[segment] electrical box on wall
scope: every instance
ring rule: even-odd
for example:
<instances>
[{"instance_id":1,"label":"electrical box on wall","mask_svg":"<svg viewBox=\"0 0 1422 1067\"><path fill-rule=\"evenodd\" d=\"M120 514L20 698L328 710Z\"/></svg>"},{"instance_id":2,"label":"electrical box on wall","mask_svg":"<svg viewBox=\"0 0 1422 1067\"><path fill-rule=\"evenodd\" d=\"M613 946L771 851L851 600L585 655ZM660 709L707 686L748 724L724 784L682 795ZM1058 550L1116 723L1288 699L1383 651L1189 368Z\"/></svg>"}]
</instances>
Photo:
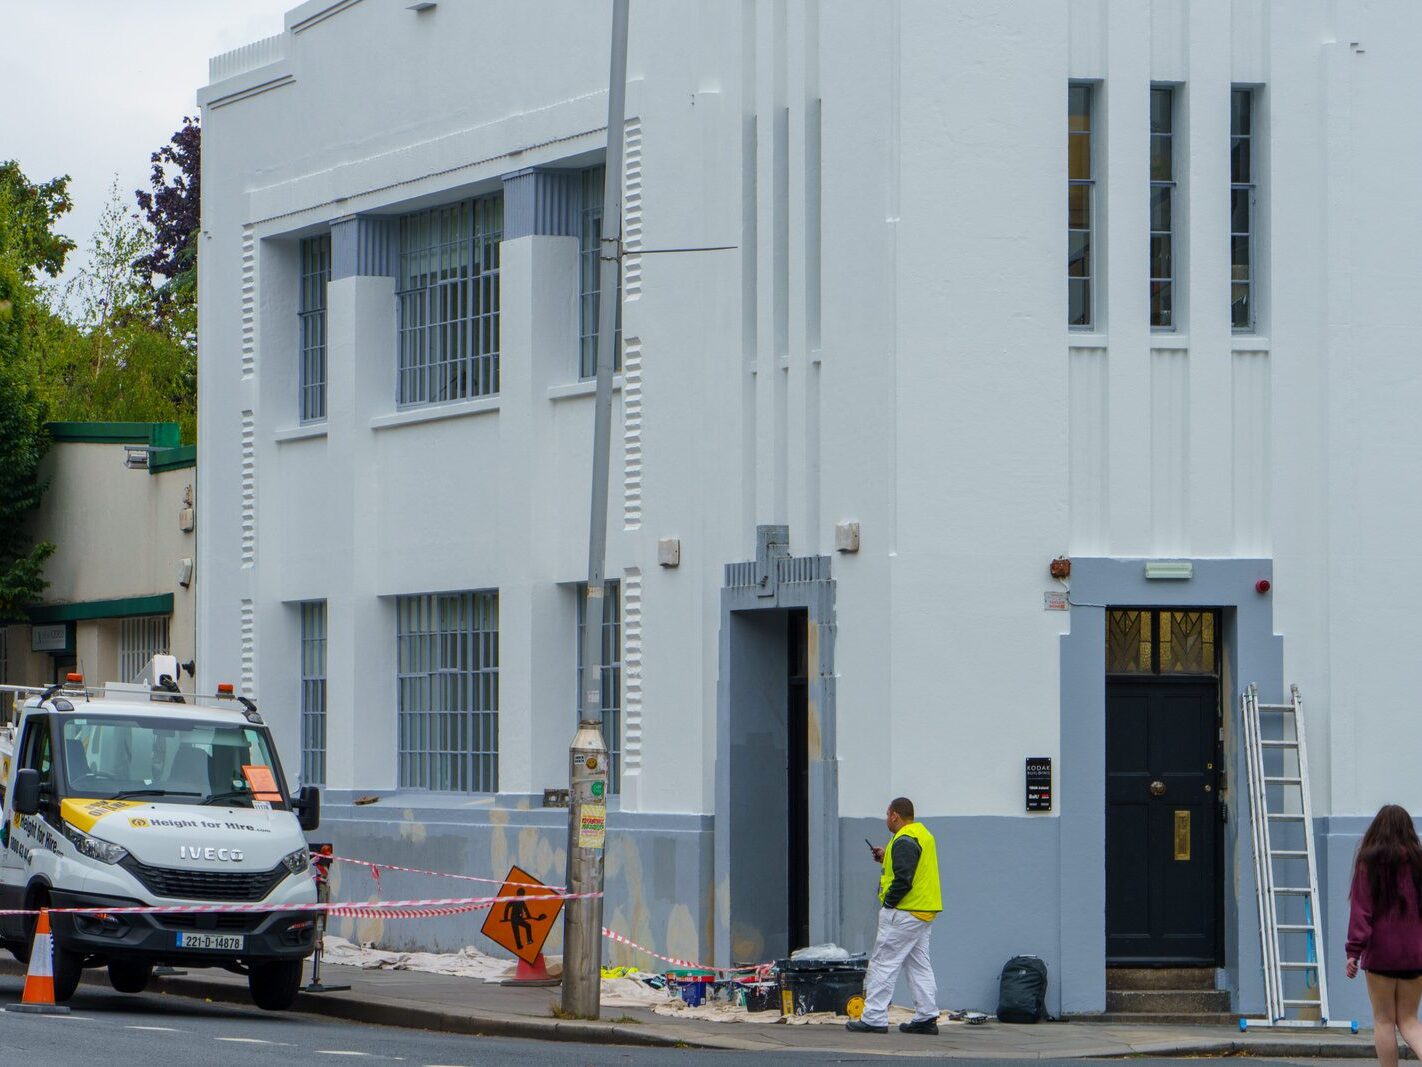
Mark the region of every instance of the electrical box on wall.
<instances>
[{"instance_id":1,"label":"electrical box on wall","mask_svg":"<svg viewBox=\"0 0 1422 1067\"><path fill-rule=\"evenodd\" d=\"M679 567L681 554L681 543L679 538L663 538L658 541L658 562L660 566L667 568Z\"/></svg>"},{"instance_id":2,"label":"electrical box on wall","mask_svg":"<svg viewBox=\"0 0 1422 1067\"><path fill-rule=\"evenodd\" d=\"M191 506L180 509L179 516L179 526L181 531L186 532L192 532L194 528L194 510Z\"/></svg>"},{"instance_id":3,"label":"electrical box on wall","mask_svg":"<svg viewBox=\"0 0 1422 1067\"><path fill-rule=\"evenodd\" d=\"M192 580L193 570L193 560L190 556L180 560L178 571L178 583L181 587L186 588L190 586Z\"/></svg>"},{"instance_id":4,"label":"electrical box on wall","mask_svg":"<svg viewBox=\"0 0 1422 1067\"><path fill-rule=\"evenodd\" d=\"M843 553L858 553L860 546L860 524L856 522L844 522L835 524L834 530L836 551Z\"/></svg>"}]
</instances>

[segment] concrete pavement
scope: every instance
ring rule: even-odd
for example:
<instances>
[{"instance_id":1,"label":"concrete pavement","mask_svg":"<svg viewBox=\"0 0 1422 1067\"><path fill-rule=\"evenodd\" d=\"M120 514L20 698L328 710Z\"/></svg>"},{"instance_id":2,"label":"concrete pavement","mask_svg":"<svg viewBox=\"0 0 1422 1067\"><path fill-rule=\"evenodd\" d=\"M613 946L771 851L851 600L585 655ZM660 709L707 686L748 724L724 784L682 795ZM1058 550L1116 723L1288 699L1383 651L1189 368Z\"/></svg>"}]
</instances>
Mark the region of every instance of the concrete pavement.
<instances>
[{"instance_id":1,"label":"concrete pavement","mask_svg":"<svg viewBox=\"0 0 1422 1067\"><path fill-rule=\"evenodd\" d=\"M552 1012L559 999L557 989L505 987L470 979L408 971L370 970L324 965L323 981L352 985L350 992L301 995L295 1010L333 1018L441 1032L599 1044L664 1047L679 1046L752 1052L820 1051L825 1054L925 1056L1027 1060L1148 1055L1189 1056L1244 1052L1254 1056L1364 1058L1373 1056L1371 1035L1331 1031L1270 1030L1241 1033L1234 1027L1128 1025L1084 1022L1029 1024L944 1025L936 1038L911 1035L853 1035L834 1025L735 1024L662 1016L644 1008L606 1008L600 1021L559 1020ZM154 980L151 991L249 1006L246 979L222 971L195 970L185 976ZM85 983L109 988L105 970L86 971ZM0 970L19 975L19 967L7 960Z\"/></svg>"}]
</instances>

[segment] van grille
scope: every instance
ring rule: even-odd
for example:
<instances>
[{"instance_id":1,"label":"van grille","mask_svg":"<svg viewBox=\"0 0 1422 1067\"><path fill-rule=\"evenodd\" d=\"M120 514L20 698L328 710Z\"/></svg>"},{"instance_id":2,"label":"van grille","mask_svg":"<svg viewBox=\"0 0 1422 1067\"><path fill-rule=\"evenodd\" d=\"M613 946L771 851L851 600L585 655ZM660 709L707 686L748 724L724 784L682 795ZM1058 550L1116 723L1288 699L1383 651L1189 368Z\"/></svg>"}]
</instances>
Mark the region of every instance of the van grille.
<instances>
[{"instance_id":1,"label":"van grille","mask_svg":"<svg viewBox=\"0 0 1422 1067\"><path fill-rule=\"evenodd\" d=\"M147 865L130 855L119 863L156 896L177 899L212 901L257 902L263 900L288 873L286 867L279 863L270 870L257 872L221 872L167 868Z\"/></svg>"}]
</instances>

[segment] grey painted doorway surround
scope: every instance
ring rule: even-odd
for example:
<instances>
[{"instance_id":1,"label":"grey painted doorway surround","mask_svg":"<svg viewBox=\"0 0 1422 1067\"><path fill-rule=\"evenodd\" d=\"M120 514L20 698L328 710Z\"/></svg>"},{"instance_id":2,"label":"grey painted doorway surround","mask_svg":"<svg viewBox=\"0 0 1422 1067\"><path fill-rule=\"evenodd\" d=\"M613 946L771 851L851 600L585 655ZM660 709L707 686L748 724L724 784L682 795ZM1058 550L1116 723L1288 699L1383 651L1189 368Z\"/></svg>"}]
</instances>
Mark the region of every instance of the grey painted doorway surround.
<instances>
[{"instance_id":1,"label":"grey painted doorway surround","mask_svg":"<svg viewBox=\"0 0 1422 1067\"><path fill-rule=\"evenodd\" d=\"M807 618L809 922L811 944L836 940L840 930L838 803L834 661L835 593L830 556L791 556L788 526L780 525L758 525L756 559L726 565L721 598L717 708L714 838L715 904L714 947L717 965L738 962L732 928L734 894L753 894L757 889L743 872L757 863L784 863L784 856L757 855L757 835L746 830L775 817L753 790L734 788L732 755L739 742L734 730L733 700L759 686L786 684L783 671L775 678L776 663L769 666L751 647L734 640L742 624L770 614L803 609ZM736 848L736 867L732 865L732 841ZM754 946L741 944L741 952Z\"/></svg>"},{"instance_id":2,"label":"grey painted doorway surround","mask_svg":"<svg viewBox=\"0 0 1422 1067\"><path fill-rule=\"evenodd\" d=\"M1221 608L1223 629L1222 692L1228 790L1221 793L1229 815L1224 830L1224 987L1234 992L1234 1010L1248 1014L1263 1010L1262 970L1243 755L1239 741L1239 700L1243 687L1254 681L1267 699L1283 699L1283 639L1273 633L1272 593L1257 593L1255 582L1272 578L1272 561L1265 559L1194 559L1190 580L1147 580L1144 559L1073 557L1071 580L1071 631L1061 638L1060 775L1061 943L1063 1012L1102 1012L1106 1001L1105 856L1105 749L1106 693L1105 612L1109 607Z\"/></svg>"}]
</instances>

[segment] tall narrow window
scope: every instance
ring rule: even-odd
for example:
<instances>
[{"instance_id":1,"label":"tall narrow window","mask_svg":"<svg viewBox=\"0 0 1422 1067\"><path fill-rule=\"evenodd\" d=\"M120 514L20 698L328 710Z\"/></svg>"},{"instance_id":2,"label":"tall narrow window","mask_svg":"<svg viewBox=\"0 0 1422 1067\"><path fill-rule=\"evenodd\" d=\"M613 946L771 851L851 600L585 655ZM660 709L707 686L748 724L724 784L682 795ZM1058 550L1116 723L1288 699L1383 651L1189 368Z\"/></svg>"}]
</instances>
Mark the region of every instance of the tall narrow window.
<instances>
[{"instance_id":1,"label":"tall narrow window","mask_svg":"<svg viewBox=\"0 0 1422 1067\"><path fill-rule=\"evenodd\" d=\"M1093 152L1093 93L1091 85L1070 85L1069 90L1068 160L1068 229L1069 247L1068 264L1069 326L1076 328L1090 328L1095 324L1093 283L1094 269L1092 258L1095 184Z\"/></svg>"},{"instance_id":2,"label":"tall narrow window","mask_svg":"<svg viewBox=\"0 0 1422 1067\"><path fill-rule=\"evenodd\" d=\"M327 340L326 298L331 269L331 247L329 234L300 241L300 290L298 312L300 335L299 398L299 418L302 423L323 420L326 416Z\"/></svg>"},{"instance_id":3,"label":"tall narrow window","mask_svg":"<svg viewBox=\"0 0 1422 1067\"><path fill-rule=\"evenodd\" d=\"M398 769L400 787L463 792L495 792L498 788L498 720L499 698L498 592L484 591L399 597L397 607Z\"/></svg>"},{"instance_id":4,"label":"tall narrow window","mask_svg":"<svg viewBox=\"0 0 1422 1067\"><path fill-rule=\"evenodd\" d=\"M497 194L404 217L400 221L399 325L397 401L401 406L422 405L496 394L499 390L499 281L503 194Z\"/></svg>"},{"instance_id":5,"label":"tall narrow window","mask_svg":"<svg viewBox=\"0 0 1422 1067\"><path fill-rule=\"evenodd\" d=\"M1175 204L1174 153L1174 91L1167 87L1150 89L1150 323L1153 328L1167 330L1175 328L1174 212Z\"/></svg>"},{"instance_id":6,"label":"tall narrow window","mask_svg":"<svg viewBox=\"0 0 1422 1067\"><path fill-rule=\"evenodd\" d=\"M603 734L609 757L609 793L620 793L621 720L620 680L621 676L621 638L620 583L615 580L605 582L601 631L601 678ZM585 679L584 644L585 626L583 611L586 598L587 583L577 585L577 621L576 630L577 660L576 713L582 712L580 703Z\"/></svg>"},{"instance_id":7,"label":"tall narrow window","mask_svg":"<svg viewBox=\"0 0 1422 1067\"><path fill-rule=\"evenodd\" d=\"M605 186L605 167L599 166L583 170L581 185L580 242L580 293L579 300L580 334L580 377L584 379L595 377L597 370L597 340L601 270L601 227ZM614 337L614 368L621 369L621 281L619 264L618 279L619 294Z\"/></svg>"},{"instance_id":8,"label":"tall narrow window","mask_svg":"<svg viewBox=\"0 0 1422 1067\"><path fill-rule=\"evenodd\" d=\"M1231 319L1235 331L1248 332L1255 328L1255 269L1254 240L1256 209L1255 167L1253 145L1254 117L1254 92L1248 89L1234 89L1231 94Z\"/></svg>"},{"instance_id":9,"label":"tall narrow window","mask_svg":"<svg viewBox=\"0 0 1422 1067\"><path fill-rule=\"evenodd\" d=\"M123 618L120 623L119 658L120 681L131 682L138 678L154 655L169 653L169 620L167 616Z\"/></svg>"},{"instance_id":10,"label":"tall narrow window","mask_svg":"<svg viewBox=\"0 0 1422 1067\"><path fill-rule=\"evenodd\" d=\"M301 690L300 703L302 784L320 784L326 783L327 639L327 601L313 601L301 604L300 660Z\"/></svg>"}]
</instances>

